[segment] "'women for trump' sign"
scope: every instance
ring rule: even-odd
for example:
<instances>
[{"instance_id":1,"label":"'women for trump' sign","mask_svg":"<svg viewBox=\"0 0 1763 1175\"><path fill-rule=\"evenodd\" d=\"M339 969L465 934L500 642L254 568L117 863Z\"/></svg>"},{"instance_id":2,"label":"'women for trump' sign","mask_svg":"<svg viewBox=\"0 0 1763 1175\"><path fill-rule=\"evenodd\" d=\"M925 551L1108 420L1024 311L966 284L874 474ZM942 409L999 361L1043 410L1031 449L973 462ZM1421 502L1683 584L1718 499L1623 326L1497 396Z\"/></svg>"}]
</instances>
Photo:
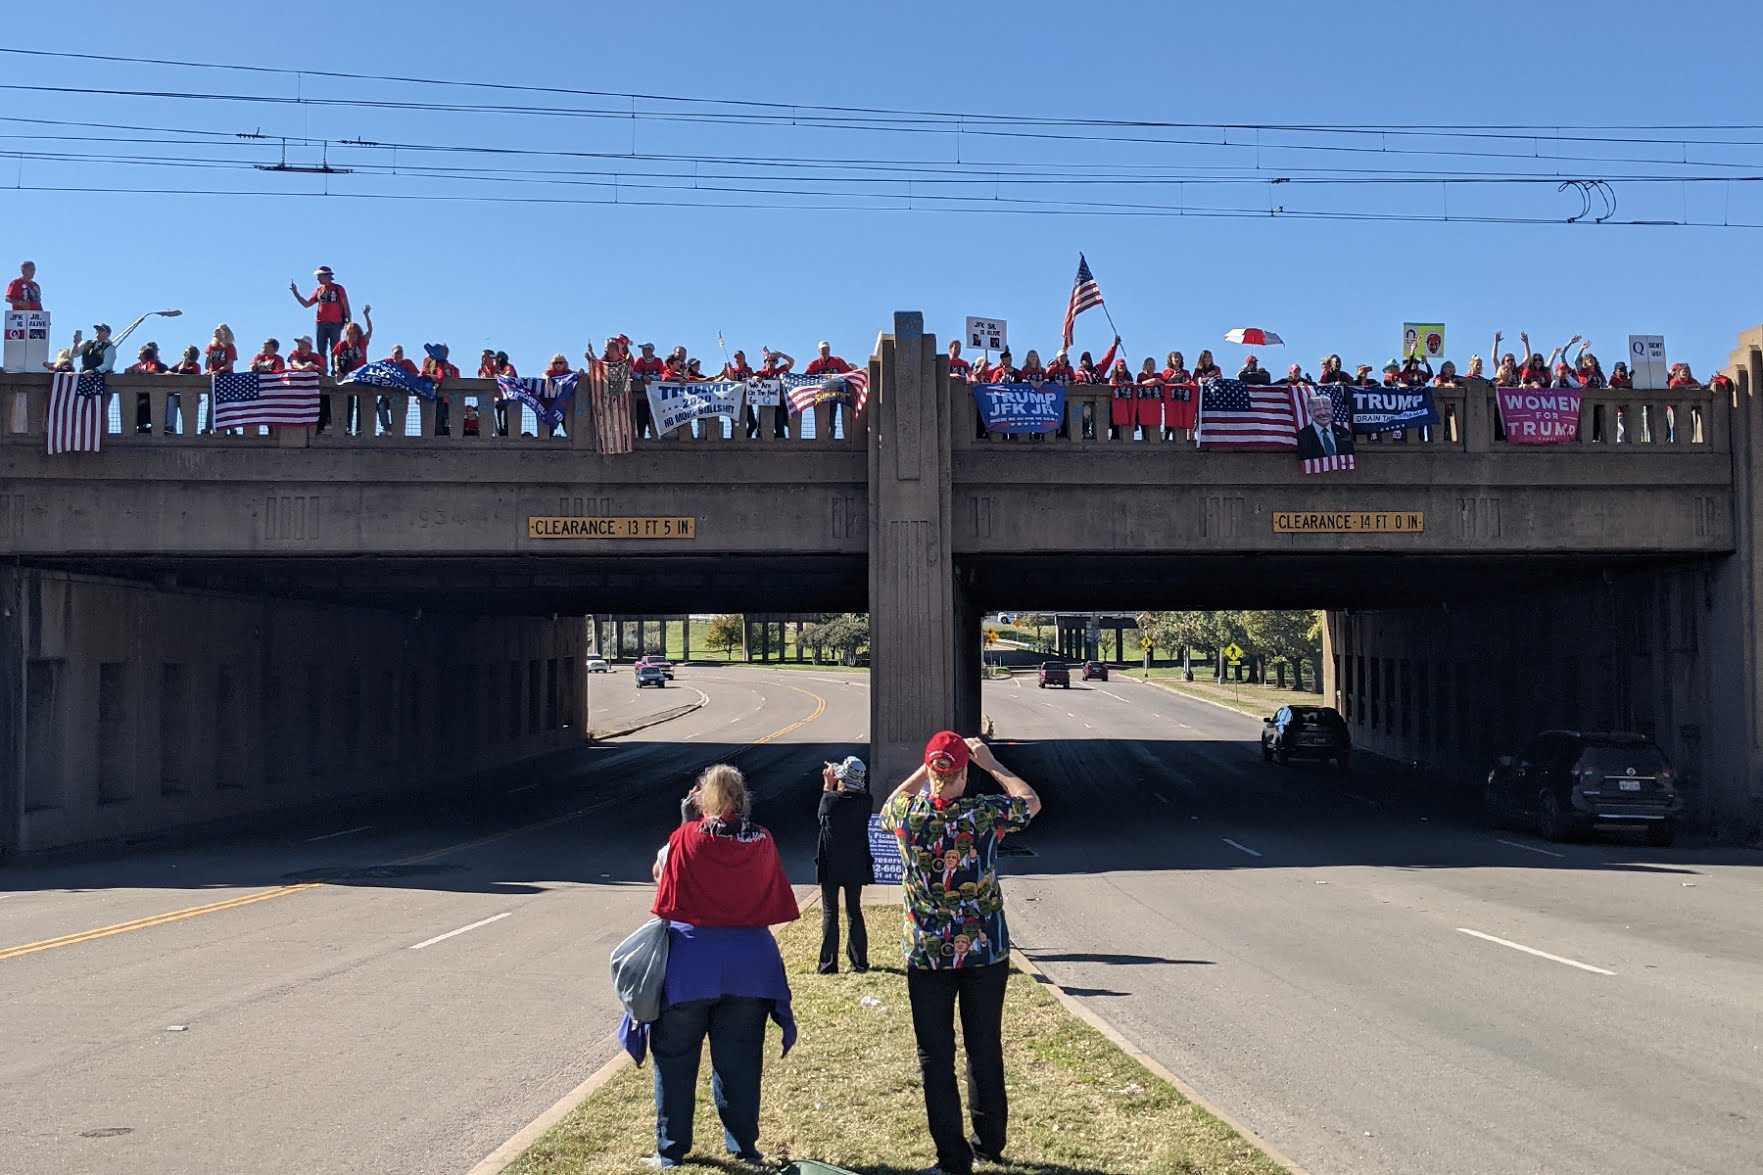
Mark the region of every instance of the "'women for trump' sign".
<instances>
[{"instance_id":1,"label":"'women for trump' sign","mask_svg":"<svg viewBox=\"0 0 1763 1175\"><path fill-rule=\"evenodd\" d=\"M1039 386L1023 383L974 386L973 393L986 431L1009 435L1048 434L1055 432L1062 426L1065 412L1065 386L1048 382Z\"/></svg>"},{"instance_id":2,"label":"'women for trump' sign","mask_svg":"<svg viewBox=\"0 0 1763 1175\"><path fill-rule=\"evenodd\" d=\"M1539 389L1497 388L1497 394L1500 416L1506 441L1517 444L1574 444L1578 439L1581 393L1576 389Z\"/></svg>"}]
</instances>

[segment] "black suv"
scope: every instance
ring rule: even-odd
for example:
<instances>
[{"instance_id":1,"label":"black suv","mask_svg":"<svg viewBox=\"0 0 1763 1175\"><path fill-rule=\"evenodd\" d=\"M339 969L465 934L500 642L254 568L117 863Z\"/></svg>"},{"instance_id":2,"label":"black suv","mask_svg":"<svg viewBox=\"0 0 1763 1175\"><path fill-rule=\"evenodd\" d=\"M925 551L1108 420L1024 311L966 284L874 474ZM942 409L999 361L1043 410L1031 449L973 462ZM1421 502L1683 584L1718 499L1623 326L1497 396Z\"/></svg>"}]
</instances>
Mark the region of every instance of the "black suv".
<instances>
[{"instance_id":1,"label":"black suv","mask_svg":"<svg viewBox=\"0 0 1763 1175\"><path fill-rule=\"evenodd\" d=\"M1683 804L1673 771L1661 750L1647 736L1631 733L1554 730L1539 733L1517 755L1499 757L1487 777L1486 804L1489 819L1498 827L1531 823L1546 840L1561 842L1601 824L1643 828L1650 844L1666 847L1674 841Z\"/></svg>"},{"instance_id":2,"label":"black suv","mask_svg":"<svg viewBox=\"0 0 1763 1175\"><path fill-rule=\"evenodd\" d=\"M1334 760L1342 770L1348 769L1351 750L1350 733L1342 716L1332 707L1308 706L1283 707L1265 720L1260 742L1264 762L1276 759L1283 764L1295 758L1306 758L1324 761Z\"/></svg>"}]
</instances>

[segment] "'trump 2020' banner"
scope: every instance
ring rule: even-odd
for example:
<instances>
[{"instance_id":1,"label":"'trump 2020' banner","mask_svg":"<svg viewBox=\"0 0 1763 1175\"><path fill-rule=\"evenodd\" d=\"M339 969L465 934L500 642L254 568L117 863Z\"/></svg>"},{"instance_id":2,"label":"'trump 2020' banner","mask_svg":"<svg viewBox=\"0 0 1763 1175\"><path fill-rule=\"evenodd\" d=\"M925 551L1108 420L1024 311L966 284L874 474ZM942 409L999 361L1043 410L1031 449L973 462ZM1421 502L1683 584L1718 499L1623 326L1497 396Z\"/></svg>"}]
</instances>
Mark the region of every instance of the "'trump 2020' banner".
<instances>
[{"instance_id":1,"label":"'trump 2020' banner","mask_svg":"<svg viewBox=\"0 0 1763 1175\"><path fill-rule=\"evenodd\" d=\"M718 381L713 382L685 384L661 382L647 384L647 392L657 434L663 434L695 420L716 416L740 417L746 385L746 381Z\"/></svg>"},{"instance_id":2,"label":"'trump 2020' banner","mask_svg":"<svg viewBox=\"0 0 1763 1175\"><path fill-rule=\"evenodd\" d=\"M1365 388L1349 387L1352 404L1351 426L1356 433L1368 434L1438 425L1440 421L1432 391L1426 388Z\"/></svg>"},{"instance_id":3,"label":"'trump 2020' banner","mask_svg":"<svg viewBox=\"0 0 1763 1175\"><path fill-rule=\"evenodd\" d=\"M986 431L1009 435L1046 434L1056 432L1062 425L1065 412L1065 386L1048 382L1039 386L1023 383L974 386L973 393Z\"/></svg>"},{"instance_id":4,"label":"'trump 2020' banner","mask_svg":"<svg viewBox=\"0 0 1763 1175\"><path fill-rule=\"evenodd\" d=\"M1576 389L1539 389L1497 388L1497 396L1501 420L1507 442L1519 444L1564 444L1577 442L1582 393Z\"/></svg>"}]
</instances>

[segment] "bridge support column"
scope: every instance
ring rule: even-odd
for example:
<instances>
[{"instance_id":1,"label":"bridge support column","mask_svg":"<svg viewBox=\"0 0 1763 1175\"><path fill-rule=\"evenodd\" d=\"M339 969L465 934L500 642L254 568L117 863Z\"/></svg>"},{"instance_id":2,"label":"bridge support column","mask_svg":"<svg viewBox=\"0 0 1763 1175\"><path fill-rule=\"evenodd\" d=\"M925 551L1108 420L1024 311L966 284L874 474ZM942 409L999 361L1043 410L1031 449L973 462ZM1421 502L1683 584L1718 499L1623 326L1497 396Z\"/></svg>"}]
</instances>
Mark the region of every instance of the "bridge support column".
<instances>
[{"instance_id":1,"label":"bridge support column","mask_svg":"<svg viewBox=\"0 0 1763 1175\"><path fill-rule=\"evenodd\" d=\"M978 705L962 705L958 659L971 659L975 686L980 651L960 635L966 626L978 641L977 615L963 627L958 611L956 575L951 552L951 424L945 360L937 354L935 337L925 335L922 313L903 312L895 314L893 335L878 340L880 376L869 402L869 523L871 636L871 768L879 782L875 794L883 797L921 762L924 742L937 729L952 728L969 735L977 733Z\"/></svg>"},{"instance_id":2,"label":"bridge support column","mask_svg":"<svg viewBox=\"0 0 1763 1175\"><path fill-rule=\"evenodd\" d=\"M1713 564L1704 585L1712 611L1708 644L1709 675L1714 685L1709 694L1706 777L1709 817L1716 831L1731 839L1754 841L1763 831L1763 639L1758 626L1763 623L1763 404L1763 331L1762 327L1743 333L1728 368L1738 385L1731 405L1714 404L1712 425L1719 429L1725 414L1733 472L1733 534L1736 553Z\"/></svg>"}]
</instances>

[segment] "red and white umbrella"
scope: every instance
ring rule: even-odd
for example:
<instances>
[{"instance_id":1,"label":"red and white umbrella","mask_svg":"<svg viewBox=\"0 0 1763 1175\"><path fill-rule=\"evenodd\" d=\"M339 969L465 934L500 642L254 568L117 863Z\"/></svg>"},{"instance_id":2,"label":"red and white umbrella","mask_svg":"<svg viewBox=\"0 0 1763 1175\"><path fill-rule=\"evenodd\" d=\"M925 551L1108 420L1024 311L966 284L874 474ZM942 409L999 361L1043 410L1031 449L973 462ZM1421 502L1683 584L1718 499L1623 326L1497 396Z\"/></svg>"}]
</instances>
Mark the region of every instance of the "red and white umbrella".
<instances>
[{"instance_id":1,"label":"red and white umbrella","mask_svg":"<svg viewBox=\"0 0 1763 1175\"><path fill-rule=\"evenodd\" d=\"M1283 345L1283 341L1277 333L1260 328L1247 327L1233 329L1227 332L1225 340L1230 343L1247 346L1264 346Z\"/></svg>"}]
</instances>

